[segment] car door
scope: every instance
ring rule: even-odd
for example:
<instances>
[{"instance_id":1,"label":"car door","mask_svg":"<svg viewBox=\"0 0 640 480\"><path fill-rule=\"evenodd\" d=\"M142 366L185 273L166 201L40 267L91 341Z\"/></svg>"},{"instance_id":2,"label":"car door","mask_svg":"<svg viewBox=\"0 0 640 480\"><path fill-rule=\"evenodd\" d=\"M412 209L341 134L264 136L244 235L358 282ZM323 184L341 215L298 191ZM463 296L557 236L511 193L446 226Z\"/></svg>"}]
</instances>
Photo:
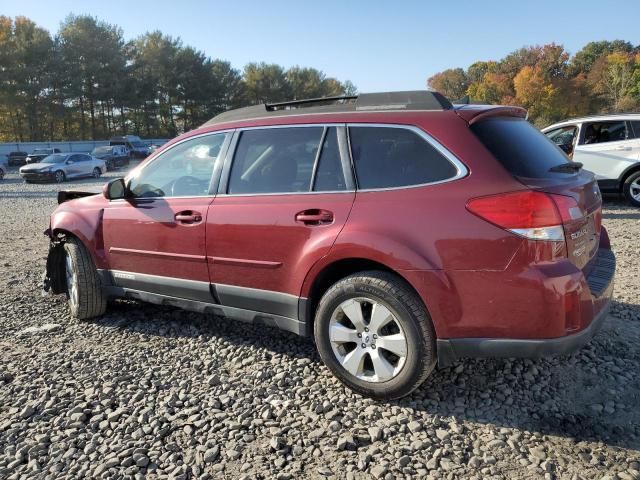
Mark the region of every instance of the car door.
<instances>
[{"instance_id":1,"label":"car door","mask_svg":"<svg viewBox=\"0 0 640 480\"><path fill-rule=\"evenodd\" d=\"M341 125L303 125L299 126L244 129L237 131L225 165L218 195L209 208L207 223L207 249L210 277L221 304L233 307L298 319L299 296L304 278L314 263L328 253L349 215L355 196L347 150L345 128Z\"/></svg>"},{"instance_id":2,"label":"car door","mask_svg":"<svg viewBox=\"0 0 640 480\"><path fill-rule=\"evenodd\" d=\"M214 168L219 174L222 165L217 163L220 155L228 147L231 135L224 132L195 136L177 143L149 162L134 170L126 179L129 198L111 201L103 216L104 247L110 271L111 280L116 286L178 298L208 302L214 301L210 291L209 275L205 253L206 219L209 205L214 197ZM183 167L185 158L198 158L203 167L195 173L187 174Z\"/></svg>"},{"instance_id":3,"label":"car door","mask_svg":"<svg viewBox=\"0 0 640 480\"><path fill-rule=\"evenodd\" d=\"M638 161L640 148L631 137L628 122L621 120L610 120L608 121L600 121L584 122L581 129L579 141L574 152L573 160L582 163L585 169L592 171L598 180L605 180L618 179L628 166Z\"/></svg>"},{"instance_id":4,"label":"car door","mask_svg":"<svg viewBox=\"0 0 640 480\"><path fill-rule=\"evenodd\" d=\"M68 157L65 161L65 167L64 167L66 178L75 178L81 176L83 173L83 168L82 155L78 154L73 154Z\"/></svg>"}]
</instances>

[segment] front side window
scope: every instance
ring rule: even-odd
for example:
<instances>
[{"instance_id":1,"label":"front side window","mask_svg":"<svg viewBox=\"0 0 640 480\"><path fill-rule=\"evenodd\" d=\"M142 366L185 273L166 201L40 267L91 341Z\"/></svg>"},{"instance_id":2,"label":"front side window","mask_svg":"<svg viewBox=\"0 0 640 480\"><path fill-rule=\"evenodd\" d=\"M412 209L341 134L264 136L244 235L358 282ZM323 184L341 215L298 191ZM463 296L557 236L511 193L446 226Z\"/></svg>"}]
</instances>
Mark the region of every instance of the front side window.
<instances>
[{"instance_id":1,"label":"front side window","mask_svg":"<svg viewBox=\"0 0 640 480\"><path fill-rule=\"evenodd\" d=\"M566 153L569 154L572 152L575 138L577 131L577 127L574 125L569 125L554 129L545 133L548 138Z\"/></svg>"},{"instance_id":2,"label":"front side window","mask_svg":"<svg viewBox=\"0 0 640 480\"><path fill-rule=\"evenodd\" d=\"M128 178L130 190L134 197L142 198L163 197L177 197L208 196L209 188L214 165L221 151L223 143L229 134L224 133L202 136L187 140L166 151L140 170L136 171Z\"/></svg>"},{"instance_id":3,"label":"front side window","mask_svg":"<svg viewBox=\"0 0 640 480\"><path fill-rule=\"evenodd\" d=\"M585 124L584 128L585 130L583 141L584 145L626 140L628 137L626 123L625 121L605 121L603 122L593 122Z\"/></svg>"},{"instance_id":4,"label":"front side window","mask_svg":"<svg viewBox=\"0 0 640 480\"><path fill-rule=\"evenodd\" d=\"M258 194L306 192L310 191L313 168L323 134L324 127L306 127L272 128L245 130L241 134L233 160L227 193L232 194Z\"/></svg>"},{"instance_id":5,"label":"front side window","mask_svg":"<svg viewBox=\"0 0 640 480\"><path fill-rule=\"evenodd\" d=\"M349 135L354 165L359 189L391 188L418 185L438 182L456 177L458 170L449 160L424 138L411 130L399 127L379 127L355 126L349 128Z\"/></svg>"}]
</instances>

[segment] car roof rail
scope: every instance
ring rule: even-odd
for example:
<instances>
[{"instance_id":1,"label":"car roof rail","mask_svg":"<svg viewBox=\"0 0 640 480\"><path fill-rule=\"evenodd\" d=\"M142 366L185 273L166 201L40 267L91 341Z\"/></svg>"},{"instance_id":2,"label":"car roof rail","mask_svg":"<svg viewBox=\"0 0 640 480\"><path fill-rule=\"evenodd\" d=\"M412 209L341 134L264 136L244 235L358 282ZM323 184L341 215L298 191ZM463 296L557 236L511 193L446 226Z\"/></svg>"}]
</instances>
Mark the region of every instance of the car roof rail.
<instances>
[{"instance_id":1,"label":"car roof rail","mask_svg":"<svg viewBox=\"0 0 640 480\"><path fill-rule=\"evenodd\" d=\"M266 117L274 117L299 114L329 113L402 110L407 111L420 111L447 110L453 108L451 102L438 92L422 90L416 91L405 91L370 93L342 96L333 96L272 103L267 103L226 111L214 117L201 126L208 126L224 122L247 120Z\"/></svg>"}]
</instances>

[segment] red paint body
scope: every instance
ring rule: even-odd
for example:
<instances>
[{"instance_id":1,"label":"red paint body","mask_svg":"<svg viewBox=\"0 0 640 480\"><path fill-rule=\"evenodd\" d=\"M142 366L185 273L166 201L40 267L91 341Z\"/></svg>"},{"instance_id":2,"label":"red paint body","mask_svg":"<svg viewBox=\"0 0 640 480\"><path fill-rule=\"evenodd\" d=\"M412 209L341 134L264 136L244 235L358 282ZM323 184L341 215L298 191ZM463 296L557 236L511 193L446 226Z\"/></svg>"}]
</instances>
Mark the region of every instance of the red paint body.
<instances>
[{"instance_id":1,"label":"red paint body","mask_svg":"<svg viewBox=\"0 0 640 480\"><path fill-rule=\"evenodd\" d=\"M511 176L472 133L468 126L478 115L522 115L521 109L485 110L458 112L453 110L433 112L363 112L305 115L229 123L190 132L174 141L211 131L262 125L326 123L381 123L415 125L430 134L466 165L470 173L460 180L421 187L365 192L235 196L221 195L193 199L173 198L138 201L109 201L100 195L63 203L52 217L52 231L67 231L79 237L91 251L98 268L128 271L280 292L307 298L318 275L337 261L362 258L376 262L404 277L420 295L432 318L438 338L478 337L531 339L560 337L585 328L609 299L592 297L585 278L589 265L578 265L566 257L567 248L547 242L530 241L491 224L468 211L465 205L470 198L536 187L575 197L591 214L600 210L600 199L585 198L585 186L594 180L580 174L572 184L527 185ZM296 213L311 209L327 210L335 214L331 224L311 226L296 222ZM202 214L202 221L191 226L175 222L175 215L185 210ZM566 295L573 295L580 307L578 317L568 319L565 307ZM596 248L608 248L608 240L604 229ZM162 154L169 144L146 160Z\"/></svg>"}]
</instances>

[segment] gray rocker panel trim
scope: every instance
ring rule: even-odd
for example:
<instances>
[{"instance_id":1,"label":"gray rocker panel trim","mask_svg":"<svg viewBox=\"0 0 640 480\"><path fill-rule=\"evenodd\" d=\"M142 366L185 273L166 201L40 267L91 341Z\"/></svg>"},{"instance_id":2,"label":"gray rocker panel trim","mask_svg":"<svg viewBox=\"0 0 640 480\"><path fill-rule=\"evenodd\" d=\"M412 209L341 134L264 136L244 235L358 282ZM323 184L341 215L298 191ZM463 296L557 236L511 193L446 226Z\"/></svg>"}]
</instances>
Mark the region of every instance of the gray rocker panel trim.
<instances>
[{"instance_id":1,"label":"gray rocker panel trim","mask_svg":"<svg viewBox=\"0 0 640 480\"><path fill-rule=\"evenodd\" d=\"M305 319L306 315L306 298L279 292L229 285L182 279L114 270L97 270L108 296L117 297L133 298L156 304L176 306L188 310L221 315L247 322L253 322L277 327L304 336L308 334Z\"/></svg>"}]
</instances>

